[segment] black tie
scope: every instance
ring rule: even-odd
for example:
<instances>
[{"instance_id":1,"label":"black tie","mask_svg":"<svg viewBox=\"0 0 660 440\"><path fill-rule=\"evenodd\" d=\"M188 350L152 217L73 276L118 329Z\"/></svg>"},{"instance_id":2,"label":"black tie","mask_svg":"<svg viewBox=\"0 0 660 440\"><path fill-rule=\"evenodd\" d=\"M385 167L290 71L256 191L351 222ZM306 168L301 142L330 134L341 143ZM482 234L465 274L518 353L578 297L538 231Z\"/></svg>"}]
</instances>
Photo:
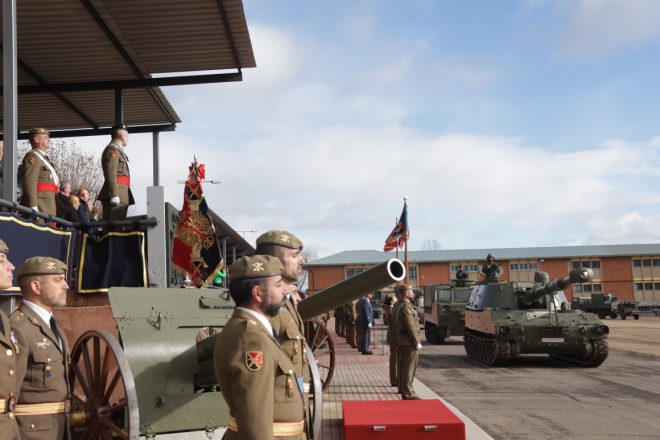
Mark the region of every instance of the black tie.
<instances>
[{"instance_id":1,"label":"black tie","mask_svg":"<svg viewBox=\"0 0 660 440\"><path fill-rule=\"evenodd\" d=\"M50 322L50 327L57 340L58 345L61 349L61 340L54 316L51 315Z\"/></svg>"}]
</instances>

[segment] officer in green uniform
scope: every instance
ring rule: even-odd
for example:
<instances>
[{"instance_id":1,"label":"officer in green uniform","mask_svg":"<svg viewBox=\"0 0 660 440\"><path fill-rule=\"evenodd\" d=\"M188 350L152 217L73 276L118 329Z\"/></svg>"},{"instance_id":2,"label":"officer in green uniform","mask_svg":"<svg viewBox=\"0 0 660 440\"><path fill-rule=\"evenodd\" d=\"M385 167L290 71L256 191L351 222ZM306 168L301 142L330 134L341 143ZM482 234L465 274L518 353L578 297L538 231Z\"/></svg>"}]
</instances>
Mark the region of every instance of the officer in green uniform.
<instances>
[{"instance_id":1,"label":"officer in green uniform","mask_svg":"<svg viewBox=\"0 0 660 440\"><path fill-rule=\"evenodd\" d=\"M59 331L52 314L52 308L65 306L68 287L66 280L67 265L59 260L49 257L33 257L26 260L18 270L17 277L23 298L21 305L10 317L10 323L15 333L19 348L17 374L18 381L21 385L16 412L19 429L23 440L60 440L70 437L66 414L69 407L68 379L69 357L68 344L64 333Z\"/></svg>"},{"instance_id":2,"label":"officer in green uniform","mask_svg":"<svg viewBox=\"0 0 660 440\"><path fill-rule=\"evenodd\" d=\"M306 351L307 347L304 336L304 322L297 311L295 299L292 295L288 295L281 313L271 319L271 324L280 343L292 362L299 387L304 394L306 404L309 391L309 371L307 365ZM273 256L279 259L283 266L282 278L289 286L289 293L298 291L296 284L304 263L304 259L301 254L303 243L293 234L287 231L279 230L271 230L258 237L256 241L256 254Z\"/></svg>"},{"instance_id":3,"label":"officer in green uniform","mask_svg":"<svg viewBox=\"0 0 660 440\"><path fill-rule=\"evenodd\" d=\"M102 167L105 181L99 193L98 198L102 203L103 209L103 220L122 220L126 218L129 205L133 205L135 202L130 187L130 173L127 155L124 150L127 145L128 139L128 132L126 126L122 124L113 127L112 134L112 140L105 148L102 154Z\"/></svg>"},{"instance_id":4,"label":"officer in green uniform","mask_svg":"<svg viewBox=\"0 0 660 440\"><path fill-rule=\"evenodd\" d=\"M29 139L32 149L26 153L18 170L18 177L22 182L22 195L20 204L47 214L56 216L56 196L59 190L59 180L55 169L53 165L50 161L46 153L49 147L49 132L44 128L34 128L29 131Z\"/></svg>"},{"instance_id":5,"label":"officer in green uniform","mask_svg":"<svg viewBox=\"0 0 660 440\"><path fill-rule=\"evenodd\" d=\"M276 316L283 308L288 289L282 278L282 264L277 258L263 255L242 257L229 267L229 292L238 307L217 338L214 355L215 374L223 397L229 406L230 416L227 430L223 438L227 440L256 440L280 438L293 439L304 439L304 412L301 392L296 383L296 377L290 360L275 337L268 317Z\"/></svg>"},{"instance_id":6,"label":"officer in green uniform","mask_svg":"<svg viewBox=\"0 0 660 440\"><path fill-rule=\"evenodd\" d=\"M391 386L398 386L398 370L397 345L398 333L396 317L398 308L403 304L401 300L402 294L408 286L402 285L397 287L394 298L392 296L392 302L388 309L384 312L384 320L386 325L388 325L386 336L386 340L390 348L389 361L389 366L390 382Z\"/></svg>"},{"instance_id":7,"label":"officer in green uniform","mask_svg":"<svg viewBox=\"0 0 660 440\"><path fill-rule=\"evenodd\" d=\"M0 364L0 439L19 440L20 436L15 417L15 406L19 388L19 384L17 380L17 357L19 349L15 336L11 330L7 315L0 308L0 356L2 360ZM0 289L8 289L12 287L14 266L8 259L9 250L4 241L0 240Z\"/></svg>"},{"instance_id":8,"label":"officer in green uniform","mask_svg":"<svg viewBox=\"0 0 660 440\"><path fill-rule=\"evenodd\" d=\"M349 345L353 348L358 348L357 343L356 326L357 316L357 312L356 307L357 299L344 305L345 309L344 313L346 321L346 340Z\"/></svg>"},{"instance_id":9,"label":"officer in green uniform","mask_svg":"<svg viewBox=\"0 0 660 440\"><path fill-rule=\"evenodd\" d=\"M336 308L334 312L335 324L335 332L337 336L343 337L345 329L344 310L343 305Z\"/></svg>"},{"instance_id":10,"label":"officer in green uniform","mask_svg":"<svg viewBox=\"0 0 660 440\"><path fill-rule=\"evenodd\" d=\"M404 400L419 400L420 398L414 393L413 384L415 374L418 362L418 351L422 348L419 335L419 322L417 313L414 307L410 301L414 298L414 293L411 286L405 285L401 290L403 291L401 305L397 308L396 315L397 334L398 382L399 392Z\"/></svg>"}]
</instances>

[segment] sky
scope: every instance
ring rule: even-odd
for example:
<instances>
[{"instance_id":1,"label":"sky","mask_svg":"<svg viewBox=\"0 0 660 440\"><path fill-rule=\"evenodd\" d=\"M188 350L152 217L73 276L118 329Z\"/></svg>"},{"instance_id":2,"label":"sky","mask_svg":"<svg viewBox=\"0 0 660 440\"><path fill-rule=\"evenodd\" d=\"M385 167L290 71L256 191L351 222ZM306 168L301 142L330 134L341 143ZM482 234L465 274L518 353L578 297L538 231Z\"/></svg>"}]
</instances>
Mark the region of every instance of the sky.
<instances>
[{"instance_id":1,"label":"sky","mask_svg":"<svg viewBox=\"0 0 660 440\"><path fill-rule=\"evenodd\" d=\"M183 121L174 132L160 134L161 178L167 201L181 207L183 185L193 153L207 166L207 178L223 182L203 187L210 207L253 244L259 234L269 229L286 229L296 234L319 257L350 249L381 249L407 197L411 250L419 250L434 239L442 249L488 248L660 242L660 50L660 2L653 0L452 0L330 0L243 0L257 67L243 70L243 82L163 88L164 92ZM146 213L146 186L151 184L151 135L132 135L127 151L131 160L132 186L138 203L128 214ZM100 152L107 142L105 138L76 139L78 145Z\"/></svg>"}]
</instances>

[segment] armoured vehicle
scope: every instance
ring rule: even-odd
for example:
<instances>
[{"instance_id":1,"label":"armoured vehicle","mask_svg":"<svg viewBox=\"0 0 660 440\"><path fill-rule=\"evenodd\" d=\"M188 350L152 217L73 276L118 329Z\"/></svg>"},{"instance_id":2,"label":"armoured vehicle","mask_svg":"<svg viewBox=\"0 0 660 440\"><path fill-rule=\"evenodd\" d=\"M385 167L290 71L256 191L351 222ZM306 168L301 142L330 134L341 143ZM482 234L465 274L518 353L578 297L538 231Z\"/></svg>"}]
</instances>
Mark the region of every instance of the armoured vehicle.
<instances>
[{"instance_id":1,"label":"armoured vehicle","mask_svg":"<svg viewBox=\"0 0 660 440\"><path fill-rule=\"evenodd\" d=\"M435 344L442 344L449 336L463 336L465 325L465 308L471 291L471 287L457 287L453 284L439 284L433 285L425 286L424 295L424 311L423 316L426 341Z\"/></svg>"},{"instance_id":2,"label":"armoured vehicle","mask_svg":"<svg viewBox=\"0 0 660 440\"><path fill-rule=\"evenodd\" d=\"M608 356L607 336L610 330L595 315L578 310L560 310L560 304L566 301L562 289L573 283L589 282L593 276L591 269L582 268L571 271L568 277L560 278L550 282L547 272L536 272L534 282L495 282L473 286L466 308L465 317L465 350L469 357L492 366L503 366L511 359L521 354L547 354L554 358L588 367L598 367Z\"/></svg>"},{"instance_id":3,"label":"armoured vehicle","mask_svg":"<svg viewBox=\"0 0 660 440\"><path fill-rule=\"evenodd\" d=\"M638 321L640 315L637 309L638 302L634 301L622 301L618 300L615 294L592 293L590 297L580 297L574 298L571 304L571 309L579 309L585 312L590 312L598 315L601 320L608 316L613 319L619 317L624 320L629 316L631 316Z\"/></svg>"}]
</instances>

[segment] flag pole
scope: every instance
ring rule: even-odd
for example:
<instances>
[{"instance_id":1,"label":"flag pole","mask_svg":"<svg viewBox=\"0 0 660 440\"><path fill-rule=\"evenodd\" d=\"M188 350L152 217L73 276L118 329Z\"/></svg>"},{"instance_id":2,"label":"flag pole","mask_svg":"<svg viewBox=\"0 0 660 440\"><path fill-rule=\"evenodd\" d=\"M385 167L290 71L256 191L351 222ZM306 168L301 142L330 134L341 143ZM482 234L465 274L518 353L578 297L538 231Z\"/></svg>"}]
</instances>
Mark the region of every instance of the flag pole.
<instances>
[{"instance_id":1,"label":"flag pole","mask_svg":"<svg viewBox=\"0 0 660 440\"><path fill-rule=\"evenodd\" d=\"M405 284L409 284L409 278L408 257L408 232L407 227L404 233L405 237L404 240L405 246L405 250L404 265L406 271L405 278ZM404 207L408 207L407 201L408 197L404 195ZM407 223L407 219L406 217L406 221Z\"/></svg>"}]
</instances>

